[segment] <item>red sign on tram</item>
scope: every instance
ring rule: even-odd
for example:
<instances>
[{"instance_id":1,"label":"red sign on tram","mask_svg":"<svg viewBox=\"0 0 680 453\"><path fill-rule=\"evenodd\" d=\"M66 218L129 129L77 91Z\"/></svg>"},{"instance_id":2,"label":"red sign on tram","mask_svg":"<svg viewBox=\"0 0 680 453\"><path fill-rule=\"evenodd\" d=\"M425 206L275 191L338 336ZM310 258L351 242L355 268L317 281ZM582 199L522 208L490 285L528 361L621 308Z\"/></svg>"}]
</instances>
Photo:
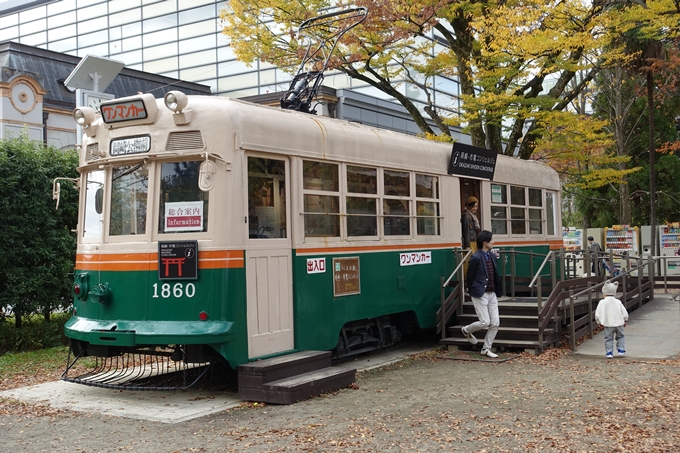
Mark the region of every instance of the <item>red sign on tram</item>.
<instances>
[{"instance_id":1,"label":"red sign on tram","mask_svg":"<svg viewBox=\"0 0 680 453\"><path fill-rule=\"evenodd\" d=\"M111 123L135 120L148 118L144 103L141 99L122 102L106 103L101 105L100 109L103 121L106 123Z\"/></svg>"}]
</instances>

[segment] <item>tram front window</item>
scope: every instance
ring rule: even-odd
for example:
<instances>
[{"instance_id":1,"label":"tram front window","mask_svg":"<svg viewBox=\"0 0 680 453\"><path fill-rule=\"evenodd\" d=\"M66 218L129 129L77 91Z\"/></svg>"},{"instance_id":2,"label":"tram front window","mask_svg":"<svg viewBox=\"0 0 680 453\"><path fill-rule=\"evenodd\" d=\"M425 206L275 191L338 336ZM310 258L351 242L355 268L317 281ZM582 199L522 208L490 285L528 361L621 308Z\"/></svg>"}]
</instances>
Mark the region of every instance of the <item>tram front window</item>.
<instances>
[{"instance_id":1,"label":"tram front window","mask_svg":"<svg viewBox=\"0 0 680 453\"><path fill-rule=\"evenodd\" d=\"M148 187L148 171L143 162L133 165L117 167L112 169L111 192L110 223L109 233L111 236L145 234L146 230L147 201Z\"/></svg>"},{"instance_id":2,"label":"tram front window","mask_svg":"<svg viewBox=\"0 0 680 453\"><path fill-rule=\"evenodd\" d=\"M103 193L105 174L104 170L99 170L88 173L86 177L85 212L83 234L83 238L92 239L97 239L101 240L102 236L102 209Z\"/></svg>"},{"instance_id":3,"label":"tram front window","mask_svg":"<svg viewBox=\"0 0 680 453\"><path fill-rule=\"evenodd\" d=\"M207 224L209 192L204 192L199 188L198 183L201 161L185 161L183 162L167 162L161 164L160 198L159 209L159 233L207 232Z\"/></svg>"}]
</instances>

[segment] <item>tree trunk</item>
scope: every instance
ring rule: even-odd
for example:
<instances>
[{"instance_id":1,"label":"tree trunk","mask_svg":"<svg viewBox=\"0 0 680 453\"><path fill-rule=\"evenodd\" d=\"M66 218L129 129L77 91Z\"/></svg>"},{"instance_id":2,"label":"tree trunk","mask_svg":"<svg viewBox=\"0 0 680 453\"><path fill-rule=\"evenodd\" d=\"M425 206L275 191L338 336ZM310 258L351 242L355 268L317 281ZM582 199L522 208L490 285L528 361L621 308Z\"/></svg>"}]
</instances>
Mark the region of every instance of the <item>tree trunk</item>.
<instances>
[{"instance_id":1,"label":"tree trunk","mask_svg":"<svg viewBox=\"0 0 680 453\"><path fill-rule=\"evenodd\" d=\"M646 75L647 77L647 94L649 122L649 148L650 170L650 213L651 237L652 255L655 255L657 250L656 243L656 226L657 222L656 217L656 187L655 164L655 136L654 107L654 83L652 70L648 70Z\"/></svg>"},{"instance_id":2,"label":"tree trunk","mask_svg":"<svg viewBox=\"0 0 680 453\"><path fill-rule=\"evenodd\" d=\"M20 329L22 326L22 313L16 310L16 306L14 310L15 324L15 328Z\"/></svg>"}]
</instances>

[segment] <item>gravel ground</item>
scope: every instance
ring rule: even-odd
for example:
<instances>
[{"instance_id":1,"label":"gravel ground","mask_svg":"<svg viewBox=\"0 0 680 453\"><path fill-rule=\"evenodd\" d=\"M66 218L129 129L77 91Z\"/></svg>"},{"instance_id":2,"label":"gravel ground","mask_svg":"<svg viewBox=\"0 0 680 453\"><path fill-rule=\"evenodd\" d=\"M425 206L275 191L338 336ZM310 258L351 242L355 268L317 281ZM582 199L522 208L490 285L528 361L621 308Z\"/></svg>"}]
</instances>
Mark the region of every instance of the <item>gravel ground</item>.
<instances>
[{"instance_id":1,"label":"gravel ground","mask_svg":"<svg viewBox=\"0 0 680 453\"><path fill-rule=\"evenodd\" d=\"M518 452L680 452L680 369L678 360L646 361L619 358L612 360L574 355L558 348L536 357L526 355L501 363L442 359L442 351L424 354L392 366L360 374L354 387L289 406L275 406L249 403L228 411L178 424L166 424L89 414L79 414L9 401L0 401L0 451L16 453L57 452L107 452L130 451L141 453L183 452L431 452L435 451Z\"/></svg>"}]
</instances>

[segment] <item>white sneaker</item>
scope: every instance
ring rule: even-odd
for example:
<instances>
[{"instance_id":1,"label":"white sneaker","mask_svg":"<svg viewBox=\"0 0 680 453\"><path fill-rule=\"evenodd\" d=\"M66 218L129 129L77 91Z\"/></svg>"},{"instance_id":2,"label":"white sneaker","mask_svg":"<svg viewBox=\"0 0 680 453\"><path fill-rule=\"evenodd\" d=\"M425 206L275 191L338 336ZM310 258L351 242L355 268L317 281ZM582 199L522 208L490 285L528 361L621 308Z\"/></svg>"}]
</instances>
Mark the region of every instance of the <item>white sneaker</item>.
<instances>
[{"instance_id":1,"label":"white sneaker","mask_svg":"<svg viewBox=\"0 0 680 453\"><path fill-rule=\"evenodd\" d=\"M481 354L486 356L490 358L498 358L499 356L488 349L482 349L481 352Z\"/></svg>"},{"instance_id":2,"label":"white sneaker","mask_svg":"<svg viewBox=\"0 0 680 453\"><path fill-rule=\"evenodd\" d=\"M474 335L466 331L465 327L462 327L461 329L462 333L468 341L469 342L473 345L477 344L479 342L478 341Z\"/></svg>"}]
</instances>

